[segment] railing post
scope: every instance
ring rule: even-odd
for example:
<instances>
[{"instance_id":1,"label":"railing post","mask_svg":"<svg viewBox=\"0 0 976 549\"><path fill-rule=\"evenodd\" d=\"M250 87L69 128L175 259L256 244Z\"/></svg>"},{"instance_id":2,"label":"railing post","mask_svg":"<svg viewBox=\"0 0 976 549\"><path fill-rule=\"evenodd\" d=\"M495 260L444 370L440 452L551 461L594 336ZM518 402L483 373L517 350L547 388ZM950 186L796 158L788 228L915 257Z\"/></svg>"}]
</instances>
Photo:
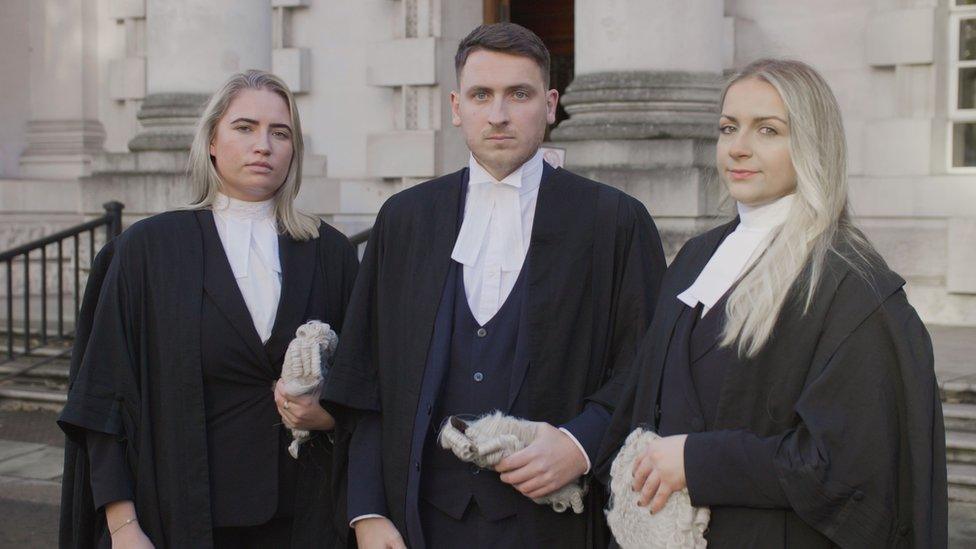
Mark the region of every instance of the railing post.
<instances>
[{"instance_id":1,"label":"railing post","mask_svg":"<svg viewBox=\"0 0 976 549\"><path fill-rule=\"evenodd\" d=\"M109 226L109 237L113 238L119 235L122 231L122 210L124 209L124 205L120 202L116 201L111 201L103 204L103 208L105 209L106 213L111 219Z\"/></svg>"}]
</instances>

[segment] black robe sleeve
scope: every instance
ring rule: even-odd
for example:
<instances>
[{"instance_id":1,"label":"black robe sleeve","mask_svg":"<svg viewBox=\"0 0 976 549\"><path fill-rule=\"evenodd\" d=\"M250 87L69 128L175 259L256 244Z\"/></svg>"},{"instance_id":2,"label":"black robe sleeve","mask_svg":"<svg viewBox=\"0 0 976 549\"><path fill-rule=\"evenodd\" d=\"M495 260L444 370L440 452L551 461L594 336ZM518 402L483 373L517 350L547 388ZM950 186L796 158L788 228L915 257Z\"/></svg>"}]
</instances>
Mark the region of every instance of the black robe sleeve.
<instances>
[{"instance_id":1,"label":"black robe sleeve","mask_svg":"<svg viewBox=\"0 0 976 549\"><path fill-rule=\"evenodd\" d=\"M125 462L124 451L124 445L116 437L95 431L87 431L85 435L88 455L91 465L91 482L94 505L96 509L101 510L109 503L134 499L131 476Z\"/></svg>"},{"instance_id":2,"label":"black robe sleeve","mask_svg":"<svg viewBox=\"0 0 976 549\"><path fill-rule=\"evenodd\" d=\"M90 476L90 467L83 429L78 429L69 423L63 423L59 417L59 424L66 433L59 534L59 547L79 548L92 547L100 535L99 530L105 527L94 507ZM115 253L116 241L112 239L95 257L82 300L76 327L69 372L69 392L78 376L91 332L93 319L104 280Z\"/></svg>"},{"instance_id":3,"label":"black robe sleeve","mask_svg":"<svg viewBox=\"0 0 976 549\"><path fill-rule=\"evenodd\" d=\"M620 201L616 215L612 217L618 220L618 226L613 238L614 261L598 261L603 265L597 265L597 275L600 268L613 268L614 272L607 285L598 285L600 292L596 299L609 300L610 316L609 340L602 347L605 353L603 358L605 381L597 391L588 397L587 401L599 404L612 414L628 390L628 382L638 348L654 313L667 264L659 233L645 206L628 195L618 195ZM596 255L602 250L595 250Z\"/></svg>"}]
</instances>

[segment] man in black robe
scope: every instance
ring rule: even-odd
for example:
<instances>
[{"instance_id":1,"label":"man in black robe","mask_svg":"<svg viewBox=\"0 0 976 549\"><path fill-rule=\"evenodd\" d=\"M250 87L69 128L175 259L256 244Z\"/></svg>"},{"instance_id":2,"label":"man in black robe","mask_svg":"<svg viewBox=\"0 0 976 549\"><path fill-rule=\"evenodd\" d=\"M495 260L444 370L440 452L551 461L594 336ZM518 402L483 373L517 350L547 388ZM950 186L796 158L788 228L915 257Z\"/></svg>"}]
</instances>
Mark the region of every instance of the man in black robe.
<instances>
[{"instance_id":1,"label":"man in black robe","mask_svg":"<svg viewBox=\"0 0 976 549\"><path fill-rule=\"evenodd\" d=\"M605 536L602 492L591 484L584 514L559 513L531 501L572 482L588 482L588 473L626 379L637 343L648 325L665 264L659 236L644 206L624 193L544 163L539 150L547 124L554 122L558 91L548 89L549 53L536 35L515 24L480 26L460 43L457 55L458 91L452 93L453 123L461 128L472 153L468 168L419 185L389 199L378 215L357 280L338 353L323 396L324 404L337 418L337 453L348 446L347 514L361 546L438 547L451 545L589 547ZM539 422L535 443L501 462L495 471L481 471L460 462L433 441L444 417L459 414L481 415L495 410Z\"/></svg>"}]
</instances>

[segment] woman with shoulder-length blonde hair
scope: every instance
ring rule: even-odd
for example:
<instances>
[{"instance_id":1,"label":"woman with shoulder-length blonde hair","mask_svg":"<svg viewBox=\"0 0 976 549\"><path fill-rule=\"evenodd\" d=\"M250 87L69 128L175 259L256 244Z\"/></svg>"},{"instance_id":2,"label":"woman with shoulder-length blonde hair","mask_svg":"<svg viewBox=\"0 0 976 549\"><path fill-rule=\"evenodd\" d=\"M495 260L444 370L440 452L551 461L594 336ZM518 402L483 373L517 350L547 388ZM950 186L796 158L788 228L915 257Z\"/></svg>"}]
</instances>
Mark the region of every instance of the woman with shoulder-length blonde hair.
<instances>
[{"instance_id":1,"label":"woman with shoulder-length blonde hair","mask_svg":"<svg viewBox=\"0 0 976 549\"><path fill-rule=\"evenodd\" d=\"M636 504L660 512L673 493L686 489L693 506L710 508L710 521L704 537L710 547L946 546L947 540L947 497L943 422L929 336L902 289L904 281L889 269L851 219L848 206L846 144L839 107L827 83L812 67L798 61L766 59L754 62L732 77L722 95L716 159L718 174L739 210L736 219L690 240L679 252L666 273L654 319L639 352L630 394L617 409L601 453L598 473L608 484L612 464L626 438L637 428L651 430L661 436L637 449L632 466L622 473L626 488L638 493Z\"/></svg>"},{"instance_id":2,"label":"woman with shoulder-length blonde hair","mask_svg":"<svg viewBox=\"0 0 976 549\"><path fill-rule=\"evenodd\" d=\"M333 429L334 419L320 406L317 392L300 397L287 396L278 383L286 350L300 325L315 318L340 331L357 266L355 250L340 232L293 206L301 184L303 142L298 112L288 87L271 73L254 70L232 76L206 105L191 148L189 171L192 205L137 222L100 253L86 289L73 356L69 398L58 422L68 435L61 529L62 547L331 547L338 538L332 521L331 444L324 432ZM287 451L291 437L286 427L312 432L294 459Z\"/></svg>"}]
</instances>

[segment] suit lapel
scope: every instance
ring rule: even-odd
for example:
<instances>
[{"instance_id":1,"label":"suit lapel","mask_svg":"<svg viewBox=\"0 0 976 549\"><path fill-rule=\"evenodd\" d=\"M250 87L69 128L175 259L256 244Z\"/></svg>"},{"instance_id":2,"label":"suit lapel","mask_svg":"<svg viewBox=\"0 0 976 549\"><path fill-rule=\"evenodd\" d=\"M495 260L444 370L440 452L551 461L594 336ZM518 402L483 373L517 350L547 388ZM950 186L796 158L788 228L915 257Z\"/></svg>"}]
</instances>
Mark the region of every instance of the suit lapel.
<instances>
[{"instance_id":1,"label":"suit lapel","mask_svg":"<svg viewBox=\"0 0 976 549\"><path fill-rule=\"evenodd\" d=\"M264 347L271 363L275 364L285 352L289 343L295 336L295 330L304 321L313 282L317 268L317 248L318 240L297 241L286 235L279 235L279 256L282 269L282 288L274 324L271 335Z\"/></svg>"},{"instance_id":2,"label":"suit lapel","mask_svg":"<svg viewBox=\"0 0 976 549\"><path fill-rule=\"evenodd\" d=\"M196 213L203 234L204 268L204 290L242 339L248 348L263 365L268 366L267 354L261 342L232 271L215 226L212 211L199 209Z\"/></svg>"}]
</instances>

